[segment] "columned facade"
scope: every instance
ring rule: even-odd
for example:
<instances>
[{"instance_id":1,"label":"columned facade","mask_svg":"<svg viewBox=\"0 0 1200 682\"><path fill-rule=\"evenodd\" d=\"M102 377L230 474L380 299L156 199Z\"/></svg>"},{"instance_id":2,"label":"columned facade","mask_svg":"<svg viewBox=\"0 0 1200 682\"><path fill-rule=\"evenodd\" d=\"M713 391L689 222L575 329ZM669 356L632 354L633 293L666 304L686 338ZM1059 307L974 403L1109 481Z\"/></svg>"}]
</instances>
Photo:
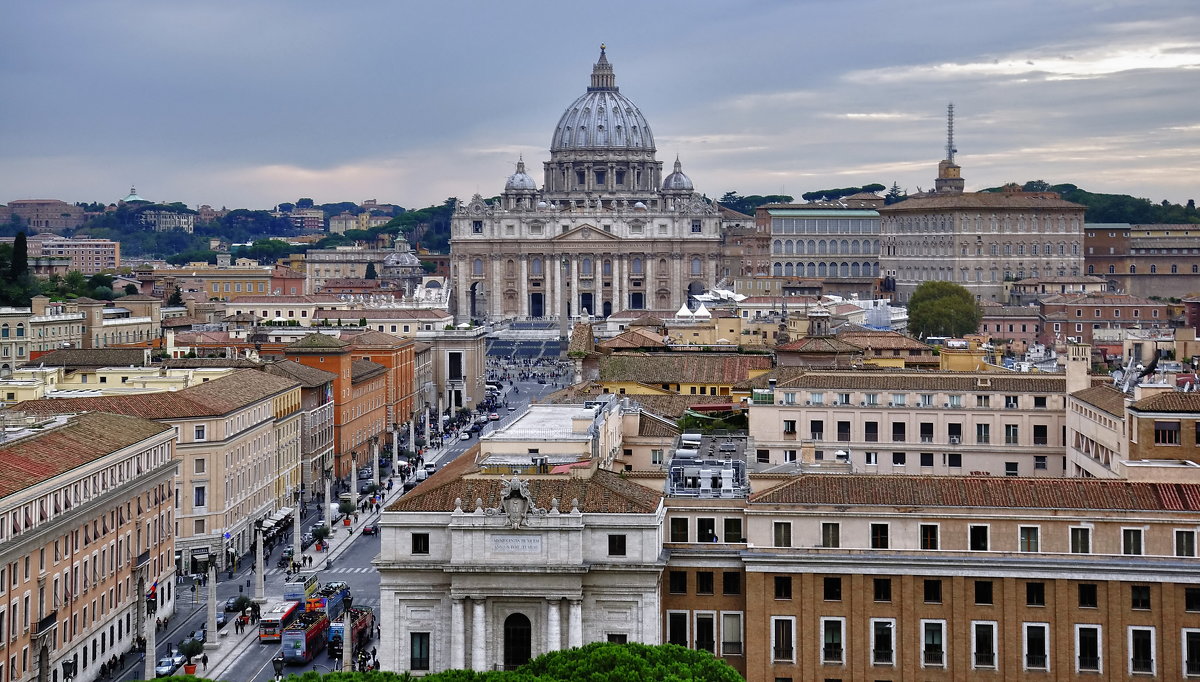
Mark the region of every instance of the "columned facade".
<instances>
[{"instance_id":1,"label":"columned facade","mask_svg":"<svg viewBox=\"0 0 1200 682\"><path fill-rule=\"evenodd\" d=\"M556 127L541 189L520 160L498 201L487 202L479 195L457 206L452 225L451 266L457 320L555 319L564 314L577 318L585 313L602 317L621 310L676 310L689 293L701 292L717 283L722 246L721 219L715 207L697 193L678 159L664 179L651 130L636 105L619 93L611 67L602 49L587 92L569 106Z\"/></svg>"}]
</instances>

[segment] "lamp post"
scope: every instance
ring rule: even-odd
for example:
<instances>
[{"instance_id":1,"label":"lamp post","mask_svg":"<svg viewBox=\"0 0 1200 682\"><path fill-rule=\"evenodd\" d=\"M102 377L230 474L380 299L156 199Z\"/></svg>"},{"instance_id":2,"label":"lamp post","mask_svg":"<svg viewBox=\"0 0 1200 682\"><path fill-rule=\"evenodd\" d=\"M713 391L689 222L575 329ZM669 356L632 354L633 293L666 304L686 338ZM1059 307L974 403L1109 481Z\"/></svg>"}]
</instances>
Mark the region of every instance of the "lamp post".
<instances>
[{"instance_id":1,"label":"lamp post","mask_svg":"<svg viewBox=\"0 0 1200 682\"><path fill-rule=\"evenodd\" d=\"M343 616L343 649L342 666L344 671L353 671L353 657L354 639L352 635L352 612L353 596L347 595L344 600L345 608Z\"/></svg>"},{"instance_id":2,"label":"lamp post","mask_svg":"<svg viewBox=\"0 0 1200 682\"><path fill-rule=\"evenodd\" d=\"M74 679L76 672L76 661L73 659L67 659L62 662L62 668L63 678L65 682L69 682Z\"/></svg>"}]
</instances>

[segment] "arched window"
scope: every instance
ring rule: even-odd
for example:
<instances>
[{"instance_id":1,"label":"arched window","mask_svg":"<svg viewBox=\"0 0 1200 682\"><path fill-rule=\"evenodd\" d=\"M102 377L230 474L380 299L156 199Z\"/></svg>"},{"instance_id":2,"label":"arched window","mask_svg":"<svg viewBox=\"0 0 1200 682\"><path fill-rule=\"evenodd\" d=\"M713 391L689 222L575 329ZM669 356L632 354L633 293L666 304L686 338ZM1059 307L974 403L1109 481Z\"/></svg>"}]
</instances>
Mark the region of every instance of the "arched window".
<instances>
[{"instance_id":1,"label":"arched window","mask_svg":"<svg viewBox=\"0 0 1200 682\"><path fill-rule=\"evenodd\" d=\"M789 255L793 254L794 246L793 240L788 239L784 243L784 254Z\"/></svg>"},{"instance_id":2,"label":"arched window","mask_svg":"<svg viewBox=\"0 0 1200 682\"><path fill-rule=\"evenodd\" d=\"M505 267L505 273L506 277L512 278L516 276L516 262L512 259L507 259Z\"/></svg>"},{"instance_id":3,"label":"arched window","mask_svg":"<svg viewBox=\"0 0 1200 682\"><path fill-rule=\"evenodd\" d=\"M484 267L482 259L477 258L473 260L472 267L472 275L484 275Z\"/></svg>"},{"instance_id":4,"label":"arched window","mask_svg":"<svg viewBox=\"0 0 1200 682\"><path fill-rule=\"evenodd\" d=\"M1129 272L1131 274L1136 274L1136 265L1130 265Z\"/></svg>"},{"instance_id":5,"label":"arched window","mask_svg":"<svg viewBox=\"0 0 1200 682\"><path fill-rule=\"evenodd\" d=\"M793 263L789 262L784 264L784 276L790 277L794 275L794 268Z\"/></svg>"},{"instance_id":6,"label":"arched window","mask_svg":"<svg viewBox=\"0 0 1200 682\"><path fill-rule=\"evenodd\" d=\"M1157 272L1157 265L1153 264L1150 267L1150 274L1156 274Z\"/></svg>"},{"instance_id":7,"label":"arched window","mask_svg":"<svg viewBox=\"0 0 1200 682\"><path fill-rule=\"evenodd\" d=\"M817 254L827 254L827 242L824 240L819 240L817 246Z\"/></svg>"},{"instance_id":8,"label":"arched window","mask_svg":"<svg viewBox=\"0 0 1200 682\"><path fill-rule=\"evenodd\" d=\"M821 277L825 277L827 274L827 268L826 263L822 262L818 264L818 271L817 276Z\"/></svg>"},{"instance_id":9,"label":"arched window","mask_svg":"<svg viewBox=\"0 0 1200 682\"><path fill-rule=\"evenodd\" d=\"M1111 274L1115 274L1115 265L1109 265L1108 269L1108 273Z\"/></svg>"},{"instance_id":10,"label":"arched window","mask_svg":"<svg viewBox=\"0 0 1200 682\"><path fill-rule=\"evenodd\" d=\"M532 258L530 268L531 275L540 277L543 273L543 263L541 258Z\"/></svg>"},{"instance_id":11,"label":"arched window","mask_svg":"<svg viewBox=\"0 0 1200 682\"><path fill-rule=\"evenodd\" d=\"M643 275L643 262L641 258L634 257L631 261L631 273L635 275Z\"/></svg>"},{"instance_id":12,"label":"arched window","mask_svg":"<svg viewBox=\"0 0 1200 682\"><path fill-rule=\"evenodd\" d=\"M773 276L783 276L783 268L782 263L778 262L773 264Z\"/></svg>"},{"instance_id":13,"label":"arched window","mask_svg":"<svg viewBox=\"0 0 1200 682\"><path fill-rule=\"evenodd\" d=\"M840 241L840 254L849 254L849 241L844 239Z\"/></svg>"},{"instance_id":14,"label":"arched window","mask_svg":"<svg viewBox=\"0 0 1200 682\"><path fill-rule=\"evenodd\" d=\"M817 267L815 262L809 262L806 267L807 277L817 277Z\"/></svg>"},{"instance_id":15,"label":"arched window","mask_svg":"<svg viewBox=\"0 0 1200 682\"><path fill-rule=\"evenodd\" d=\"M692 257L690 265L690 273L695 276L702 274L702 260L698 257Z\"/></svg>"},{"instance_id":16,"label":"arched window","mask_svg":"<svg viewBox=\"0 0 1200 682\"><path fill-rule=\"evenodd\" d=\"M1088 274L1090 275L1094 274L1094 265L1089 265L1088 268Z\"/></svg>"},{"instance_id":17,"label":"arched window","mask_svg":"<svg viewBox=\"0 0 1200 682\"><path fill-rule=\"evenodd\" d=\"M607 259L603 261L602 268L602 274L606 276L612 275L612 262Z\"/></svg>"},{"instance_id":18,"label":"arched window","mask_svg":"<svg viewBox=\"0 0 1200 682\"><path fill-rule=\"evenodd\" d=\"M581 263L581 275L584 276L589 276L589 277L593 275L593 264L591 258L584 258Z\"/></svg>"},{"instance_id":19,"label":"arched window","mask_svg":"<svg viewBox=\"0 0 1200 682\"><path fill-rule=\"evenodd\" d=\"M850 273L852 277L856 277L860 276L860 266L858 262L852 262L850 268Z\"/></svg>"},{"instance_id":20,"label":"arched window","mask_svg":"<svg viewBox=\"0 0 1200 682\"><path fill-rule=\"evenodd\" d=\"M839 269L840 277L848 277L850 272L849 268L849 264L845 262L841 262Z\"/></svg>"},{"instance_id":21,"label":"arched window","mask_svg":"<svg viewBox=\"0 0 1200 682\"><path fill-rule=\"evenodd\" d=\"M809 239L806 244L806 249L805 253L808 255L816 254L816 241Z\"/></svg>"},{"instance_id":22,"label":"arched window","mask_svg":"<svg viewBox=\"0 0 1200 682\"><path fill-rule=\"evenodd\" d=\"M782 253L782 240L776 239L773 243L773 253L778 254Z\"/></svg>"},{"instance_id":23,"label":"arched window","mask_svg":"<svg viewBox=\"0 0 1200 682\"><path fill-rule=\"evenodd\" d=\"M1172 264L1171 267L1171 274L1178 274L1178 268L1176 264Z\"/></svg>"}]
</instances>

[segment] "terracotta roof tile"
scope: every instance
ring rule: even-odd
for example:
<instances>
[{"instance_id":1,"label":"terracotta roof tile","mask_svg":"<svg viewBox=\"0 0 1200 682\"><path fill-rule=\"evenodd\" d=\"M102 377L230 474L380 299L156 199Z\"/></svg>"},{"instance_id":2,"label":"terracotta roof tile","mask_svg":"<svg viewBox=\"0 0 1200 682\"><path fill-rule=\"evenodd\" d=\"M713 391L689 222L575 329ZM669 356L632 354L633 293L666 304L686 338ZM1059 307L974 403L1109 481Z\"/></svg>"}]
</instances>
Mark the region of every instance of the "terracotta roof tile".
<instances>
[{"instance_id":1,"label":"terracotta roof tile","mask_svg":"<svg viewBox=\"0 0 1200 682\"><path fill-rule=\"evenodd\" d=\"M170 426L135 417L99 412L91 412L70 418L63 426L46 430L33 436L12 441L0 447L0 465L5 473L0 478L0 499L86 464L117 450L134 445L161 433L171 430Z\"/></svg>"},{"instance_id":2,"label":"terracotta roof tile","mask_svg":"<svg viewBox=\"0 0 1200 682\"><path fill-rule=\"evenodd\" d=\"M143 366L148 363L149 353L144 349L107 348L103 349L61 349L50 352L38 357L37 363L52 367L105 367L128 366Z\"/></svg>"},{"instance_id":3,"label":"terracotta roof tile","mask_svg":"<svg viewBox=\"0 0 1200 682\"><path fill-rule=\"evenodd\" d=\"M936 370L903 370L865 366L851 370L826 370L792 367L780 367L769 373L735 385L738 389L767 388L769 378L777 378L777 389L793 389L893 391L999 392L1061 393L1065 388L1065 374L998 372L979 373Z\"/></svg>"},{"instance_id":4,"label":"terracotta roof tile","mask_svg":"<svg viewBox=\"0 0 1200 682\"><path fill-rule=\"evenodd\" d=\"M1123 418L1124 412L1125 394L1109 385L1105 384L1084 389L1071 394L1072 397L1087 403L1112 415Z\"/></svg>"},{"instance_id":5,"label":"terracotta roof tile","mask_svg":"<svg viewBox=\"0 0 1200 682\"><path fill-rule=\"evenodd\" d=\"M604 470L597 470L590 477L582 478L567 475L529 478L529 489L535 504L549 510L553 498L558 498L560 511L570 511L572 499L578 499L580 511L586 513L654 513L659 507L661 494L638 484L623 480L618 474ZM497 477L469 476L478 469L472 462L469 468L447 467L386 508L388 512L454 511L456 499L461 499L464 511L471 512L475 507L475 500L480 497L485 508L498 507L500 503L501 480ZM471 459L464 456L458 460Z\"/></svg>"},{"instance_id":6,"label":"terracotta roof tile","mask_svg":"<svg viewBox=\"0 0 1200 682\"><path fill-rule=\"evenodd\" d=\"M992 477L855 475L820 474L800 476L794 480L751 497L751 503L778 504L948 507L1164 511L1171 510L1200 511L1200 484L1143 483L1112 480Z\"/></svg>"},{"instance_id":7,"label":"terracotta roof tile","mask_svg":"<svg viewBox=\"0 0 1200 682\"><path fill-rule=\"evenodd\" d=\"M263 371L297 381L306 388L318 387L333 381L337 378L337 374L309 366L289 360L281 360L264 366Z\"/></svg>"},{"instance_id":8,"label":"terracotta roof tile","mask_svg":"<svg viewBox=\"0 0 1200 682\"><path fill-rule=\"evenodd\" d=\"M911 197L898 203L878 208L881 215L914 211L928 211L932 209L975 209L979 208L1014 209L1073 209L1081 211L1086 207L1062 199L1053 193L997 192L978 192L974 193L949 194Z\"/></svg>"},{"instance_id":9,"label":"terracotta roof tile","mask_svg":"<svg viewBox=\"0 0 1200 682\"><path fill-rule=\"evenodd\" d=\"M732 384L746 379L753 370L770 370L773 358L766 355L719 354L698 352L637 354L631 353L614 354L600 359L599 376L600 381L638 381L652 384L682 383Z\"/></svg>"},{"instance_id":10,"label":"terracotta roof tile","mask_svg":"<svg viewBox=\"0 0 1200 682\"><path fill-rule=\"evenodd\" d=\"M173 392L78 398L46 399L21 402L13 406L13 410L43 415L65 414L86 411L103 411L152 419L168 419L223 415L297 386L299 382L252 369L244 369L216 379Z\"/></svg>"},{"instance_id":11,"label":"terracotta roof tile","mask_svg":"<svg viewBox=\"0 0 1200 682\"><path fill-rule=\"evenodd\" d=\"M836 337L804 337L776 347L776 352L791 353L817 354L842 353L857 353L861 354L862 350L859 346L842 340Z\"/></svg>"},{"instance_id":12,"label":"terracotta roof tile","mask_svg":"<svg viewBox=\"0 0 1200 682\"><path fill-rule=\"evenodd\" d=\"M358 359L354 359L351 365L352 379L352 383L358 383L386 373L387 367L383 365L366 360Z\"/></svg>"},{"instance_id":13,"label":"terracotta roof tile","mask_svg":"<svg viewBox=\"0 0 1200 682\"><path fill-rule=\"evenodd\" d=\"M319 351L336 351L348 348L350 344L346 342L329 335L316 332L309 334L294 342L285 346L286 350L291 351L295 350L306 351L316 350Z\"/></svg>"},{"instance_id":14,"label":"terracotta roof tile","mask_svg":"<svg viewBox=\"0 0 1200 682\"><path fill-rule=\"evenodd\" d=\"M680 435L680 430L675 424L664 418L647 411L642 411L639 416L639 426L638 435L652 437L673 437Z\"/></svg>"},{"instance_id":15,"label":"terracotta roof tile","mask_svg":"<svg viewBox=\"0 0 1200 682\"><path fill-rule=\"evenodd\" d=\"M1187 393L1176 391L1170 391L1156 394L1136 401L1132 404L1131 409L1146 412L1171 412L1194 413L1200 412L1200 394L1192 392Z\"/></svg>"}]
</instances>

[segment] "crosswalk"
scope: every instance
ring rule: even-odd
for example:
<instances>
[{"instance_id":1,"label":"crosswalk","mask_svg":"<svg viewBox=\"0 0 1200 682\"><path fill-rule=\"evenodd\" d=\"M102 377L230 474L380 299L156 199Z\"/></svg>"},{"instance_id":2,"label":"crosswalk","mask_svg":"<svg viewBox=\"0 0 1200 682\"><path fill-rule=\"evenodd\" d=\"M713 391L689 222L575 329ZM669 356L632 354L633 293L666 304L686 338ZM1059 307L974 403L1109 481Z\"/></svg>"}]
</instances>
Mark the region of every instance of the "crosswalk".
<instances>
[{"instance_id":1,"label":"crosswalk","mask_svg":"<svg viewBox=\"0 0 1200 682\"><path fill-rule=\"evenodd\" d=\"M340 567L336 566L330 569L321 569L321 574L336 573L359 574L378 573L376 567ZM266 576L273 576L282 575L286 572L283 569L273 568L266 571Z\"/></svg>"}]
</instances>

